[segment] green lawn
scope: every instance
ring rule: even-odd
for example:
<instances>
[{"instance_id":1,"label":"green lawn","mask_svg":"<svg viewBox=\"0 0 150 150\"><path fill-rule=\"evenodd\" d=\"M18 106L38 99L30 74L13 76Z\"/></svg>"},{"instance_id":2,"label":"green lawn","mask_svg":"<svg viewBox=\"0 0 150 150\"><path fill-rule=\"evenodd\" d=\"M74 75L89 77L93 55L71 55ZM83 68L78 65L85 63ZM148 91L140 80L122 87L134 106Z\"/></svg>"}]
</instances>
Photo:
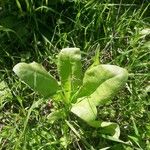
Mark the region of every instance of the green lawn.
<instances>
[{"instance_id":1,"label":"green lawn","mask_svg":"<svg viewBox=\"0 0 150 150\"><path fill-rule=\"evenodd\" d=\"M149 0L136 0L132 1L126 0L62 0L43 0L39 1L29 0L1 0L0 3L0 92L0 150L57 150L61 149L68 150L104 150L108 149L113 150L150 150L150 100L149 96L150 92L150 14L150 4ZM45 99L31 89L20 80L12 70L15 65L20 62L30 62L35 61L43 65L45 69L49 71L58 80L57 65L57 60L60 50L67 47L77 47L81 50L83 69L84 71L93 63L95 54L99 52L99 60L101 64L108 64L120 66L128 70L129 76L127 83L112 100L109 104L98 108L98 118L104 121L109 121L117 123L120 127L121 132L120 141L116 141L102 134L99 128L94 128L88 125L83 121L72 114L62 117L64 114L59 114L51 118L50 115L56 109L65 108L64 103L60 101L54 101L49 98Z\"/></svg>"}]
</instances>

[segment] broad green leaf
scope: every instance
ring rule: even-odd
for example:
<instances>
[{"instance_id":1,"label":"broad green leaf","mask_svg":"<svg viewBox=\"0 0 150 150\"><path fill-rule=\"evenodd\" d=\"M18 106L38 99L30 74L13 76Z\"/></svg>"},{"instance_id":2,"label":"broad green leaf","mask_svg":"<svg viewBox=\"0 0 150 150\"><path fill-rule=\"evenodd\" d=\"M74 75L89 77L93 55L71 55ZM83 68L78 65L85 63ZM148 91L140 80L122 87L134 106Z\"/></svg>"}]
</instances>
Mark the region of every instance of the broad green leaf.
<instances>
[{"instance_id":1,"label":"broad green leaf","mask_svg":"<svg viewBox=\"0 0 150 150\"><path fill-rule=\"evenodd\" d=\"M77 102L72 106L71 111L90 125L94 127L102 127L107 130L112 137L118 138L120 134L120 130L118 125L114 123L111 123L96 121L97 111L96 106L106 104L116 93L126 82L128 77L128 74L126 70L117 66L113 65L98 65L87 70L84 75L83 84L79 90L76 94L76 98L75 96L74 99L77 98Z\"/></svg>"},{"instance_id":2,"label":"broad green leaf","mask_svg":"<svg viewBox=\"0 0 150 150\"><path fill-rule=\"evenodd\" d=\"M112 77L105 79L105 81L100 85L98 87L90 96L90 99L96 106L106 104L125 84L127 80L128 76L128 72L124 69L117 66L111 65L103 65L102 67L109 75L109 72L112 76Z\"/></svg>"},{"instance_id":3,"label":"broad green leaf","mask_svg":"<svg viewBox=\"0 0 150 150\"><path fill-rule=\"evenodd\" d=\"M58 84L56 80L46 71L43 66L35 62L33 62L29 64L25 63L20 63L15 66L14 66L13 70L18 76L23 81L28 85L34 90L38 92L44 96L44 97L48 97L54 94L58 89Z\"/></svg>"},{"instance_id":4,"label":"broad green leaf","mask_svg":"<svg viewBox=\"0 0 150 150\"><path fill-rule=\"evenodd\" d=\"M88 122L88 124L94 127L99 128L100 128L100 129L101 134L103 134L111 136L116 139L119 139L120 133L120 129L118 124L117 123L109 122L108 122L96 120L94 121L92 121Z\"/></svg>"},{"instance_id":5,"label":"broad green leaf","mask_svg":"<svg viewBox=\"0 0 150 150\"><path fill-rule=\"evenodd\" d=\"M98 120L92 120L94 121L89 121L88 124L93 127L100 128L100 132L103 134L107 134L117 139L119 138L120 134L120 129L118 124L117 123L109 122L102 121Z\"/></svg>"},{"instance_id":6,"label":"broad green leaf","mask_svg":"<svg viewBox=\"0 0 150 150\"><path fill-rule=\"evenodd\" d=\"M72 108L71 109L72 112L77 115L77 116L85 121L90 124L92 122L96 119L97 114L97 110L95 106L92 102L93 101L89 101L88 98L84 97L86 98L80 99L82 100L78 103L74 104ZM95 124L91 126L96 126Z\"/></svg>"},{"instance_id":7,"label":"broad green leaf","mask_svg":"<svg viewBox=\"0 0 150 150\"><path fill-rule=\"evenodd\" d=\"M102 122L100 126L101 128L101 133L110 135L114 138L118 139L120 135L120 129L118 124L110 122Z\"/></svg>"},{"instance_id":8,"label":"broad green leaf","mask_svg":"<svg viewBox=\"0 0 150 150\"><path fill-rule=\"evenodd\" d=\"M71 95L73 95L78 89L82 82L82 71L81 58L80 49L78 48L64 48L66 49L62 49L58 56L58 71L60 76L61 84L61 85L63 89L67 100L69 100Z\"/></svg>"},{"instance_id":9,"label":"broad green leaf","mask_svg":"<svg viewBox=\"0 0 150 150\"><path fill-rule=\"evenodd\" d=\"M103 134L112 136L114 138L118 139L120 135L120 128L118 124L117 123L109 122L102 121L98 120L96 120L88 122L89 125L96 128L100 128L100 132Z\"/></svg>"},{"instance_id":10,"label":"broad green leaf","mask_svg":"<svg viewBox=\"0 0 150 150\"><path fill-rule=\"evenodd\" d=\"M127 80L128 74L126 70L117 66L113 65L97 65L99 66L92 67L92 68L87 70L85 73L83 81L83 84L77 93L75 98L77 99L78 98L88 96L91 101L95 103L95 106L106 103L120 88L124 85Z\"/></svg>"},{"instance_id":11,"label":"broad green leaf","mask_svg":"<svg viewBox=\"0 0 150 150\"><path fill-rule=\"evenodd\" d=\"M110 135L115 138L119 138L120 134L120 130L119 126L115 123L109 122L105 122L97 120L96 119L97 115L97 111L96 106L92 103L89 102L88 99L85 99L83 100L79 103L75 104L72 108L71 111L75 114L80 118L86 122L91 126L97 128L101 128L101 132L104 134L106 134Z\"/></svg>"},{"instance_id":12,"label":"broad green leaf","mask_svg":"<svg viewBox=\"0 0 150 150\"><path fill-rule=\"evenodd\" d=\"M129 141L125 142L119 139L112 136L107 135L103 134L101 136L106 139L116 142L126 145L131 145L132 147L132 143Z\"/></svg>"}]
</instances>

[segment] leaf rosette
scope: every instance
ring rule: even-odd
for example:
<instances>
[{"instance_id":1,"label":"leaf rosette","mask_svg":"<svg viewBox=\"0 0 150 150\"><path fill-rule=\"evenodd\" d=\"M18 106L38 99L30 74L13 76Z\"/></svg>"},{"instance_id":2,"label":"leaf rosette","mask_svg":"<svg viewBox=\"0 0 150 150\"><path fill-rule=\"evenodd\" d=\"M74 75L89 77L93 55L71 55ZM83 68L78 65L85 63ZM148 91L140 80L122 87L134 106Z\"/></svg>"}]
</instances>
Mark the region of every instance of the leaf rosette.
<instances>
[{"instance_id":1,"label":"leaf rosette","mask_svg":"<svg viewBox=\"0 0 150 150\"><path fill-rule=\"evenodd\" d=\"M61 91L62 98L67 105L71 105L70 111L83 120L89 125L97 128L101 128L104 133L109 135L116 139L120 138L119 137L120 133L119 125L115 123L109 122L105 122L97 119L97 106L103 105L108 103L117 92L124 86L126 82L128 77L128 73L126 69L119 67L115 65L100 64L92 65L87 69L83 76L81 58L81 53L79 48L63 48L58 55L58 71L61 85L57 83L59 82L51 75L39 64L35 62L29 64L25 63L20 63L16 65L13 69L20 79L28 85L33 89L45 97L50 97L58 94L58 91Z\"/></svg>"}]
</instances>

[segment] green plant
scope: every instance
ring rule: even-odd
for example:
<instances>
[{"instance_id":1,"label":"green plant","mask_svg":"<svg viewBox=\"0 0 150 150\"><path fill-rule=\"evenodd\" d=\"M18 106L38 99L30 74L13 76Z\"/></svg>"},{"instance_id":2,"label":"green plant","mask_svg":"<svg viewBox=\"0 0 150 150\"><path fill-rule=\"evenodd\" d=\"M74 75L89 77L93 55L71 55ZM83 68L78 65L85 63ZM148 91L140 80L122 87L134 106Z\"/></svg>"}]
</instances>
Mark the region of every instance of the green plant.
<instances>
[{"instance_id":1,"label":"green plant","mask_svg":"<svg viewBox=\"0 0 150 150\"><path fill-rule=\"evenodd\" d=\"M92 127L101 128L102 133L110 136L116 140L119 139L120 131L118 124L110 122L105 122L96 120L97 116L97 106L103 105L108 103L120 88L127 82L128 74L126 70L117 66L113 65L109 65L99 64L98 59L96 59L94 63L87 69L83 75L82 71L81 56L79 48L66 48L62 49L58 56L58 71L60 78L60 82L56 81L56 79L47 72L39 63L33 62L29 64L25 63L20 63L15 66L13 70L20 78L23 81L33 89L42 95L47 98L52 98L55 102L55 99L63 100L65 105L65 109L67 113L70 111L83 120Z\"/></svg>"}]
</instances>

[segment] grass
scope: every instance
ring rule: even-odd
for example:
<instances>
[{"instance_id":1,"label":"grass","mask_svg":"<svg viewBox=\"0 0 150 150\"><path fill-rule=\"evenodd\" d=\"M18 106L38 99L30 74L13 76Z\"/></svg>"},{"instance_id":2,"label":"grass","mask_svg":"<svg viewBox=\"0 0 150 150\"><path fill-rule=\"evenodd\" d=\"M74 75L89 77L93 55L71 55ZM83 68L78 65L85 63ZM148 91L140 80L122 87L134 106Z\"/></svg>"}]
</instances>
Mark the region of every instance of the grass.
<instances>
[{"instance_id":1,"label":"grass","mask_svg":"<svg viewBox=\"0 0 150 150\"><path fill-rule=\"evenodd\" d=\"M4 0L0 2L0 57L0 72L1 80L4 80L7 85L0 85L0 150L11 149L34 149L38 150L57 149L88 149L95 150L107 147L112 147L109 149L131 149L150 150L150 117L149 84L150 52L149 35L148 31L142 36L141 31L150 28L150 21L149 10L150 6L148 1L140 1L136 0L132 2L125 1L113 1L103 0L100 2L97 0L88 0L79 1L79 0L60 2L53 4L48 0L47 1L35 2L31 0L27 1L16 0L16 1ZM85 64L83 69L86 69L91 63L96 50L100 51L100 63L113 64L126 68L130 74L127 84L112 101L111 105L99 108L99 117L104 120L116 122L120 125L121 131L121 135L120 139L132 143L130 146L108 140L103 137L98 129L94 129L86 125L80 120L74 116L70 115L66 120L62 119L57 121L48 117L52 110L64 105L60 102L55 103L50 99L43 99L36 93L31 90L18 79L12 71L14 65L21 61L27 62L36 61L43 64L45 68L57 77L56 66L56 60L59 50L65 47L78 47L82 50L83 62ZM56 119L60 116L56 114Z\"/></svg>"}]
</instances>

